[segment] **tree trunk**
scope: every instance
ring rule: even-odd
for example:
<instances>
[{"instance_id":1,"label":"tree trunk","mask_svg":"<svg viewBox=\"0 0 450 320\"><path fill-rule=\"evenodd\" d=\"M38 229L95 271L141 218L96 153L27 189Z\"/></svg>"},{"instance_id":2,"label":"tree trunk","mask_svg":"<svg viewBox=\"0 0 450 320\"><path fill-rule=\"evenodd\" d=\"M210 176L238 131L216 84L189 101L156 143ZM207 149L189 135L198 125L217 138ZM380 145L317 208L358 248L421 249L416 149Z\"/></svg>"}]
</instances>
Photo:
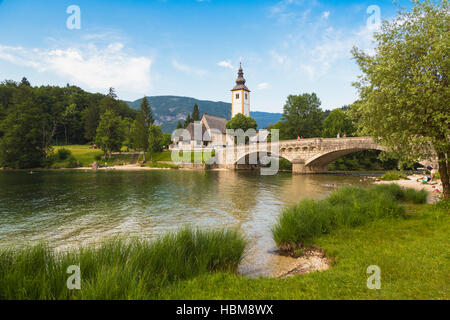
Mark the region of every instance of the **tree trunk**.
<instances>
[{"instance_id":1,"label":"tree trunk","mask_svg":"<svg viewBox=\"0 0 450 320\"><path fill-rule=\"evenodd\" d=\"M441 178L443 189L444 199L448 200L449 198L450 200L450 176L449 172L450 166L450 162L445 153L438 153L439 165L439 171Z\"/></svg>"}]
</instances>

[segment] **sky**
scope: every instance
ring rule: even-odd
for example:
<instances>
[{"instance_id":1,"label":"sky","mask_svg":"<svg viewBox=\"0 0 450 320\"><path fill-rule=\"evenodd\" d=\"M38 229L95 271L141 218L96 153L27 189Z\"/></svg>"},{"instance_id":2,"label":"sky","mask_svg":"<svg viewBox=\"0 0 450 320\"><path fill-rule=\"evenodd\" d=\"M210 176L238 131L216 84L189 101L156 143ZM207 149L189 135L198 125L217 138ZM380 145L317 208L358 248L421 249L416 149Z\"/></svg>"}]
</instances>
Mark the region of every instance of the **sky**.
<instances>
[{"instance_id":1,"label":"sky","mask_svg":"<svg viewBox=\"0 0 450 320\"><path fill-rule=\"evenodd\" d=\"M379 26L380 19L392 19L401 5L409 9L411 1L390 1L246 0L145 0L95 0L45 0L0 0L0 81L7 79L19 81L25 76L34 85L76 85L90 92L107 93L110 86L115 88L120 99L134 101L146 95L177 95L206 100L231 102L231 90L234 86L240 61L243 67L248 86L251 91L251 111L281 112L288 95L315 92L321 100L323 109L333 109L354 102L357 98L357 92L352 86L360 72L349 51L354 46L373 53L373 33Z\"/></svg>"}]
</instances>

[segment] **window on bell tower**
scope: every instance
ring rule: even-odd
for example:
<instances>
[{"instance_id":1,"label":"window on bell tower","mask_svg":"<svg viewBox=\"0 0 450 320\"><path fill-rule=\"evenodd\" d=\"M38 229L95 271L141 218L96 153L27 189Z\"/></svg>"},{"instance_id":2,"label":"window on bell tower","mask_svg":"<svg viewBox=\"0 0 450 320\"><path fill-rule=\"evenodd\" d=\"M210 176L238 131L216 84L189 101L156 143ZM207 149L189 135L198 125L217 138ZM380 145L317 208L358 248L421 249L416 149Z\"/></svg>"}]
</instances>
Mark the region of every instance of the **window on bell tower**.
<instances>
[{"instance_id":1,"label":"window on bell tower","mask_svg":"<svg viewBox=\"0 0 450 320\"><path fill-rule=\"evenodd\" d=\"M236 94L236 99L239 99L239 94Z\"/></svg>"},{"instance_id":2,"label":"window on bell tower","mask_svg":"<svg viewBox=\"0 0 450 320\"><path fill-rule=\"evenodd\" d=\"M245 100L248 100L248 94L246 92L245 96Z\"/></svg>"}]
</instances>

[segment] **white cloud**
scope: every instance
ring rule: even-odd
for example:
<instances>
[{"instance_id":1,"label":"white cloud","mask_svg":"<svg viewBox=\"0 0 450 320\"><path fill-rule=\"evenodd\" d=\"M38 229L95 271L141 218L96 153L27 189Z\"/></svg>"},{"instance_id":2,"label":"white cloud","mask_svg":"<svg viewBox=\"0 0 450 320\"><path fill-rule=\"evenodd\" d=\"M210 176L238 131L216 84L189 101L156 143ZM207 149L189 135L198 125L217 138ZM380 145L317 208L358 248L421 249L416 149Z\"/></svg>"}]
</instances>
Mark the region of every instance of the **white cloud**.
<instances>
[{"instance_id":1,"label":"white cloud","mask_svg":"<svg viewBox=\"0 0 450 320\"><path fill-rule=\"evenodd\" d=\"M268 88L269 86L269 84L267 83L260 83L259 85L258 83L257 89L260 90L264 90Z\"/></svg>"},{"instance_id":2,"label":"white cloud","mask_svg":"<svg viewBox=\"0 0 450 320\"><path fill-rule=\"evenodd\" d=\"M49 72L65 78L64 80L89 89L100 90L104 90L110 87L120 88L120 90L142 94L148 91L151 85L150 71L153 60L147 57L132 56L124 51L124 45L118 42L109 44L106 48L100 48L92 43L82 47L70 47L63 49L45 49L39 48L29 49L21 47L0 46L0 59L8 61L14 64L33 68L40 72Z\"/></svg>"},{"instance_id":3,"label":"white cloud","mask_svg":"<svg viewBox=\"0 0 450 320\"><path fill-rule=\"evenodd\" d=\"M207 71L189 66L181 63L174 59L173 61L172 59L172 66L176 69L180 71L189 75L204 76L207 72Z\"/></svg>"},{"instance_id":4,"label":"white cloud","mask_svg":"<svg viewBox=\"0 0 450 320\"><path fill-rule=\"evenodd\" d=\"M322 13L322 18L327 19L329 18L330 12L331 11L326 11Z\"/></svg>"},{"instance_id":5,"label":"white cloud","mask_svg":"<svg viewBox=\"0 0 450 320\"><path fill-rule=\"evenodd\" d=\"M230 60L225 60L227 61L222 61L218 62L218 66L231 69L232 70L234 70L234 68Z\"/></svg>"}]
</instances>

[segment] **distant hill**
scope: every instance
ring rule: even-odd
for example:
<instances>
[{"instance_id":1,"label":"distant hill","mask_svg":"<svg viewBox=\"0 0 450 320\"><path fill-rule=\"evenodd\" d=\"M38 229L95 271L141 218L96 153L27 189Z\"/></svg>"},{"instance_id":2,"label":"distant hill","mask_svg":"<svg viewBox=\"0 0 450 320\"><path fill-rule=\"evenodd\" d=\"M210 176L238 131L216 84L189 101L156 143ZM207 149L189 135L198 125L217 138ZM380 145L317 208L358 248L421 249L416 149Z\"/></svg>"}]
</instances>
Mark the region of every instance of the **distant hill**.
<instances>
[{"instance_id":1,"label":"distant hill","mask_svg":"<svg viewBox=\"0 0 450 320\"><path fill-rule=\"evenodd\" d=\"M231 103L202 100L187 97L171 96L154 96L152 97L147 97L152 108L153 115L158 125L162 125L163 132L172 132L176 127L179 120L184 121L188 114L192 113L193 107L197 102L201 115L205 113L216 116L223 117L229 119L231 118ZM256 112L251 112L251 116L257 121L259 128L265 128L270 124L279 121L282 115L278 113ZM142 99L140 99L133 102L126 102L134 109L139 109Z\"/></svg>"}]
</instances>

